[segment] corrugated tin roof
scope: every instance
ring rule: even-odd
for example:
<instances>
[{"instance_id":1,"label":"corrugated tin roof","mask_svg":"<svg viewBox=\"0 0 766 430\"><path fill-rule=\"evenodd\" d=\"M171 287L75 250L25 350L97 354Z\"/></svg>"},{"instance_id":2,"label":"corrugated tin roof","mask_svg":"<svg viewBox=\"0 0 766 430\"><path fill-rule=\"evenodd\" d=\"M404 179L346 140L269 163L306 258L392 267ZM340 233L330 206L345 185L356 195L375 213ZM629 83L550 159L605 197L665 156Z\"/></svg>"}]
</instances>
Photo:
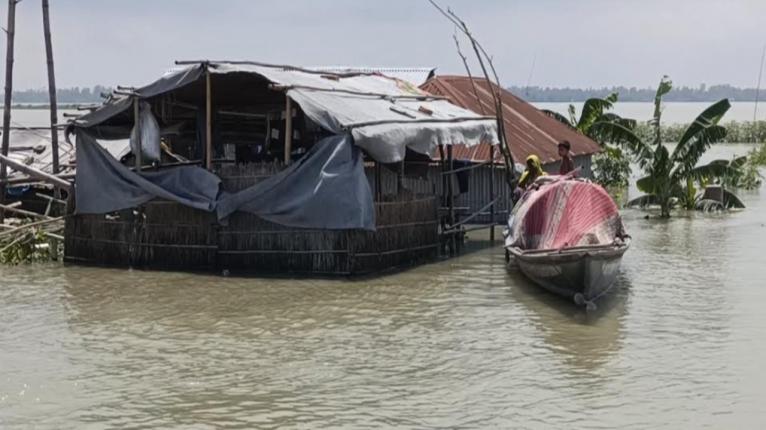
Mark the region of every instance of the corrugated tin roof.
<instances>
[{"instance_id":1,"label":"corrugated tin roof","mask_svg":"<svg viewBox=\"0 0 766 430\"><path fill-rule=\"evenodd\" d=\"M434 76L436 67L402 67L348 66L318 66L316 67L309 67L309 69L326 72L337 73L378 73L390 77L403 80L411 83L417 86L421 85Z\"/></svg>"},{"instance_id":2,"label":"corrugated tin roof","mask_svg":"<svg viewBox=\"0 0 766 430\"><path fill-rule=\"evenodd\" d=\"M543 163L547 164L559 160L557 146L560 141L567 140L571 143L571 152L573 156L592 154L599 152L601 148L596 142L584 135L549 117L536 108L505 89L500 89L502 99L506 138L515 162L522 163L531 154L537 154ZM474 78L480 101L478 100L473 90L470 78L463 76L436 76L421 85L421 89L433 94L447 97L451 102L480 114L494 115L493 99L490 85L484 78ZM489 148L486 144L469 148L455 146L453 152L455 158L479 162L489 160ZM500 160L502 156L496 153L496 159Z\"/></svg>"}]
</instances>

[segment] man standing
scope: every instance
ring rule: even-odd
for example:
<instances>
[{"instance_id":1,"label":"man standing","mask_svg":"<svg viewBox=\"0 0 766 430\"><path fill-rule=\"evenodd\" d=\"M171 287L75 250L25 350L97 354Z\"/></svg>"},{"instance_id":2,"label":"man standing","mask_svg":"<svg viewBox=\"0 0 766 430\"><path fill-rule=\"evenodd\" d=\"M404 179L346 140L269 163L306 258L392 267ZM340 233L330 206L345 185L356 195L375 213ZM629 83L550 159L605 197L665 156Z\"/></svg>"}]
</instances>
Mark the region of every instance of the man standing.
<instances>
[{"instance_id":1,"label":"man standing","mask_svg":"<svg viewBox=\"0 0 766 430\"><path fill-rule=\"evenodd\" d=\"M560 175L564 175L568 174L574 170L574 164L572 159L569 154L571 147L570 141L564 140L558 144L558 153L561 158L561 162L559 172Z\"/></svg>"}]
</instances>

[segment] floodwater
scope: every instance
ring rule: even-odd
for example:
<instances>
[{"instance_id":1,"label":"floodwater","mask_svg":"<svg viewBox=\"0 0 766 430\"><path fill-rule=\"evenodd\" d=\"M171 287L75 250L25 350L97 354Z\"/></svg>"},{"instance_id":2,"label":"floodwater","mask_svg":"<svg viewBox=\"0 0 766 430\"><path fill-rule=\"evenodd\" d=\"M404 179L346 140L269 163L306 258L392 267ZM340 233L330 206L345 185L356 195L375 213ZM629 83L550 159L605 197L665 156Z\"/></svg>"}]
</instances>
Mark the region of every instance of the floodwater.
<instances>
[{"instance_id":1,"label":"floodwater","mask_svg":"<svg viewBox=\"0 0 766 430\"><path fill-rule=\"evenodd\" d=\"M481 246L479 239L462 257L367 280L245 279L172 273L43 265L0 268L0 428L79 429L126 428L610 428L639 429L762 428L766 420L766 289L763 282L766 271L766 190L741 194L749 209L736 213L712 215L690 214L667 220L645 220L643 211L625 210L625 222L634 239L615 290L591 315L538 289L505 267L502 248ZM727 154L744 150L740 146L719 149Z\"/></svg>"},{"instance_id":2,"label":"floodwater","mask_svg":"<svg viewBox=\"0 0 766 430\"><path fill-rule=\"evenodd\" d=\"M663 124L682 123L689 123L714 102L663 102L663 113L662 118ZM755 115L757 119L762 121L766 120L766 105L760 103L757 109L754 102L739 102L733 101L730 109L723 119L724 123L728 121L752 121ZM619 102L614 105L613 111L619 115L641 121L647 121L652 118L654 111L654 102ZM546 109L568 115L569 103L533 103L534 106L540 109ZM584 102L573 103L579 113Z\"/></svg>"}]
</instances>

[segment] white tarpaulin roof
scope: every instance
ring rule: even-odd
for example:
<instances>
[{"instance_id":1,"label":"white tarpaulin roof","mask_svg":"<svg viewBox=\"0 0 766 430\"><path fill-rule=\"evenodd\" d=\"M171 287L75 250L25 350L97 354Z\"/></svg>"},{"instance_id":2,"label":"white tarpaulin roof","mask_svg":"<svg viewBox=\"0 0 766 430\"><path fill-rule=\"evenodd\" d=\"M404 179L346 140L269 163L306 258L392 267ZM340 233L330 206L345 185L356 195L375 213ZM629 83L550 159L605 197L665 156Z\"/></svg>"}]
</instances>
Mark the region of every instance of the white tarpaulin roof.
<instances>
[{"instance_id":1,"label":"white tarpaulin roof","mask_svg":"<svg viewBox=\"0 0 766 430\"><path fill-rule=\"evenodd\" d=\"M400 161L408 148L420 153L433 155L438 145L460 144L470 146L484 142L498 144L495 117L485 117L452 104L444 98L428 95L410 83L378 74L358 73L341 74L321 72L289 66L278 66L252 62L210 62L193 64L166 75L156 82L136 91L142 97L152 97L188 84L204 77L205 63L212 74L249 73L265 78L298 103L308 117L323 127L335 133L351 132L356 145L362 148L375 159L386 163ZM107 105L77 120L75 126L92 127L129 108L130 104L118 101L119 106Z\"/></svg>"}]
</instances>

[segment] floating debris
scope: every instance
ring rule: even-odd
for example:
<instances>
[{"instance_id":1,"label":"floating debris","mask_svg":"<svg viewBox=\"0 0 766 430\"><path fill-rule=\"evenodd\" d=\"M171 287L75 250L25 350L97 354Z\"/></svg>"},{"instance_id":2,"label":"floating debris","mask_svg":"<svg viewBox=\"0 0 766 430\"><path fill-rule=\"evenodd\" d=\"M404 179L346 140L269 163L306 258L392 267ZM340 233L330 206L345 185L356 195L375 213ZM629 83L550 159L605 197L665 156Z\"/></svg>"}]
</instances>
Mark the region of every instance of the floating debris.
<instances>
[{"instance_id":1,"label":"floating debris","mask_svg":"<svg viewBox=\"0 0 766 430\"><path fill-rule=\"evenodd\" d=\"M0 263L12 265L35 262L58 261L63 254L63 238L64 217L48 218L32 222L28 219L14 218L7 218L4 223L0 225Z\"/></svg>"}]
</instances>

